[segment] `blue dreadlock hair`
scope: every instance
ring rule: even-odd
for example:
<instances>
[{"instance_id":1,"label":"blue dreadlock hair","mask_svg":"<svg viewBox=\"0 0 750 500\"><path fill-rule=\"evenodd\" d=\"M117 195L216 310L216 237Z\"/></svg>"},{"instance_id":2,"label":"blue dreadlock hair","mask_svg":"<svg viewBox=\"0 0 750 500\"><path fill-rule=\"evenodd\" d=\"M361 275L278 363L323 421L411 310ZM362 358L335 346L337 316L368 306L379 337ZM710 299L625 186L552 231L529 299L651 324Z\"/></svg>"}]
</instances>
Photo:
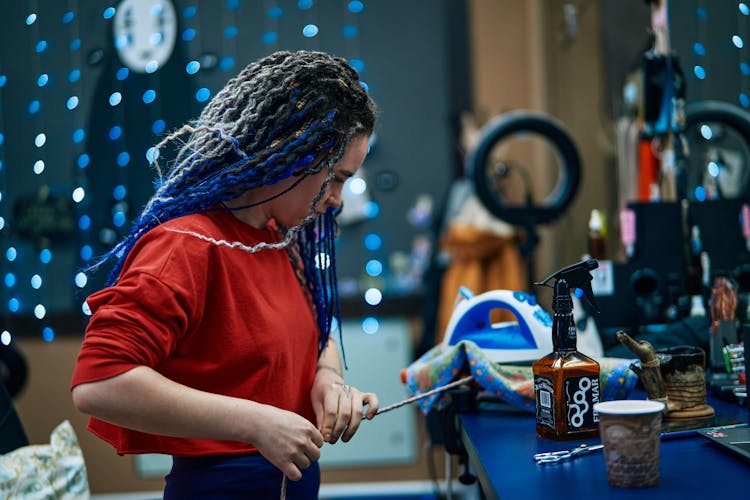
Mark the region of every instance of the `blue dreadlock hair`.
<instances>
[{"instance_id":1,"label":"blue dreadlock hair","mask_svg":"<svg viewBox=\"0 0 750 500\"><path fill-rule=\"evenodd\" d=\"M211 210L247 190L274 183L292 176L304 177L327 168L328 176L311 207L310 215L298 226L287 229L283 240L276 244L261 244L246 250L257 251L267 248L286 248L313 308L320 331L319 352L325 347L335 317L340 328L340 312L335 271L334 242L336 227L332 211L315 218L314 206L322 197L333 175L333 168L354 136L372 134L377 114L375 105L359 81L358 74L344 59L314 51L280 52L269 55L249 65L227 83L205 107L197 120L173 132L156 145L157 153L154 163L159 176L156 191L135 221L128 235L88 269L93 271L110 260L115 260L107 285L117 282L128 254L141 236L163 222L188 214ZM157 152L166 145L176 147L175 158L165 173L160 165ZM320 262L322 255L327 255L327 262Z\"/></svg>"}]
</instances>

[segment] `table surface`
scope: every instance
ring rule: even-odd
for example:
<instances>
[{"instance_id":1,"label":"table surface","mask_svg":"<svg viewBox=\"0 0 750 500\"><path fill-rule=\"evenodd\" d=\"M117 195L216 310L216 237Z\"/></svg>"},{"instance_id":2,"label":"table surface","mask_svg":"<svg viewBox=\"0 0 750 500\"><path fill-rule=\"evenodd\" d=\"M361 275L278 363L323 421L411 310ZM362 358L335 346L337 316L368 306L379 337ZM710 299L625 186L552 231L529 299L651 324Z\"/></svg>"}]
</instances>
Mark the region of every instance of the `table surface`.
<instances>
[{"instance_id":1,"label":"table surface","mask_svg":"<svg viewBox=\"0 0 750 500\"><path fill-rule=\"evenodd\" d=\"M750 462L723 449L694 432L682 433L673 437L667 436L661 441L660 480L658 486L642 489L627 489L610 486L607 481L604 454L600 451L580 456L572 460L555 464L537 465L531 457L536 453L571 449L583 443L588 445L599 444L601 440L555 441L537 437L533 414L499 410L464 413L460 415L462 439L467 450L472 470L478 476L482 490L488 499L501 498L505 500L547 498L558 500L570 498L583 499L596 498L619 499L678 498L682 500L720 497L722 493L732 492L731 498L745 498L750 490ZM748 410L736 404L708 398L718 416L748 422Z\"/></svg>"}]
</instances>

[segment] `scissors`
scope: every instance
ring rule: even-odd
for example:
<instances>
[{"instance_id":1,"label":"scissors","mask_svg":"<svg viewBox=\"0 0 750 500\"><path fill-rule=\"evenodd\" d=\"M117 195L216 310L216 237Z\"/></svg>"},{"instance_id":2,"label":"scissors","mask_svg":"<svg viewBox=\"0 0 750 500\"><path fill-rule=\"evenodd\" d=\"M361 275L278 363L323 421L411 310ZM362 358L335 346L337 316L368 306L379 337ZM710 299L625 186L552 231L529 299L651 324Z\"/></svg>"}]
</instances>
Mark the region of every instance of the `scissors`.
<instances>
[{"instance_id":1,"label":"scissors","mask_svg":"<svg viewBox=\"0 0 750 500\"><path fill-rule=\"evenodd\" d=\"M542 465L556 463L573 459L579 456L603 449L603 445L601 444L590 446L582 444L579 446L570 450L566 450L540 453L533 455L533 458L537 464Z\"/></svg>"}]
</instances>

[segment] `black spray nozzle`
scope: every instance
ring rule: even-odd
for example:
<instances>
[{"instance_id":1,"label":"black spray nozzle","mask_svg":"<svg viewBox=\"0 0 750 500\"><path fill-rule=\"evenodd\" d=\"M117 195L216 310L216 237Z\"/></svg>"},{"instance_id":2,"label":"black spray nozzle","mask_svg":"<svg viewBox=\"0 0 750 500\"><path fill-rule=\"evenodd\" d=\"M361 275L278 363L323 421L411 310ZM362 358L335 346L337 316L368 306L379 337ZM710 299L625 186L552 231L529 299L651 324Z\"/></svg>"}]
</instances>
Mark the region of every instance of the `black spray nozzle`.
<instances>
[{"instance_id":1,"label":"black spray nozzle","mask_svg":"<svg viewBox=\"0 0 750 500\"><path fill-rule=\"evenodd\" d=\"M591 283L593 277L590 272L598 267L598 261L595 259L588 259L561 269L551 275L542 281L533 283L538 286L548 286L554 288L555 292L555 296L563 295L568 295L567 291L571 288L578 288L582 290L586 299L598 314L599 310L594 298ZM564 281L566 285L558 287L549 285L548 282L553 279L556 280L555 285ZM553 296L553 307L555 298Z\"/></svg>"},{"instance_id":2,"label":"black spray nozzle","mask_svg":"<svg viewBox=\"0 0 750 500\"><path fill-rule=\"evenodd\" d=\"M555 313L560 314L571 314L573 310L573 302L570 293L570 289L566 280L564 279L558 279L554 286L554 292L552 302L552 308Z\"/></svg>"}]
</instances>

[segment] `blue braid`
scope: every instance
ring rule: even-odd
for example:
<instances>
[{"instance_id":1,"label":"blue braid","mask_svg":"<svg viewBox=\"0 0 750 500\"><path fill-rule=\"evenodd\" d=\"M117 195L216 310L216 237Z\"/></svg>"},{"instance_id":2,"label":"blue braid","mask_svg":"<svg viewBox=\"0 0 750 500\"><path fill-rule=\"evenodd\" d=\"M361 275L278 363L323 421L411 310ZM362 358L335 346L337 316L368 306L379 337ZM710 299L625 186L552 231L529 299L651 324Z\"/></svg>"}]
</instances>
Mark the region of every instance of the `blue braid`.
<instances>
[{"instance_id":1,"label":"blue braid","mask_svg":"<svg viewBox=\"0 0 750 500\"><path fill-rule=\"evenodd\" d=\"M306 226L297 241L304 266L304 272L308 289L311 295L317 314L317 322L320 333L318 348L320 354L325 347L331 332L333 322L335 318L345 368L347 367L342 335L340 304L336 274L335 239L337 232L337 225L333 214L333 210L329 208L326 213L316 219L315 223ZM323 263L320 256L326 256L327 261Z\"/></svg>"}]
</instances>

